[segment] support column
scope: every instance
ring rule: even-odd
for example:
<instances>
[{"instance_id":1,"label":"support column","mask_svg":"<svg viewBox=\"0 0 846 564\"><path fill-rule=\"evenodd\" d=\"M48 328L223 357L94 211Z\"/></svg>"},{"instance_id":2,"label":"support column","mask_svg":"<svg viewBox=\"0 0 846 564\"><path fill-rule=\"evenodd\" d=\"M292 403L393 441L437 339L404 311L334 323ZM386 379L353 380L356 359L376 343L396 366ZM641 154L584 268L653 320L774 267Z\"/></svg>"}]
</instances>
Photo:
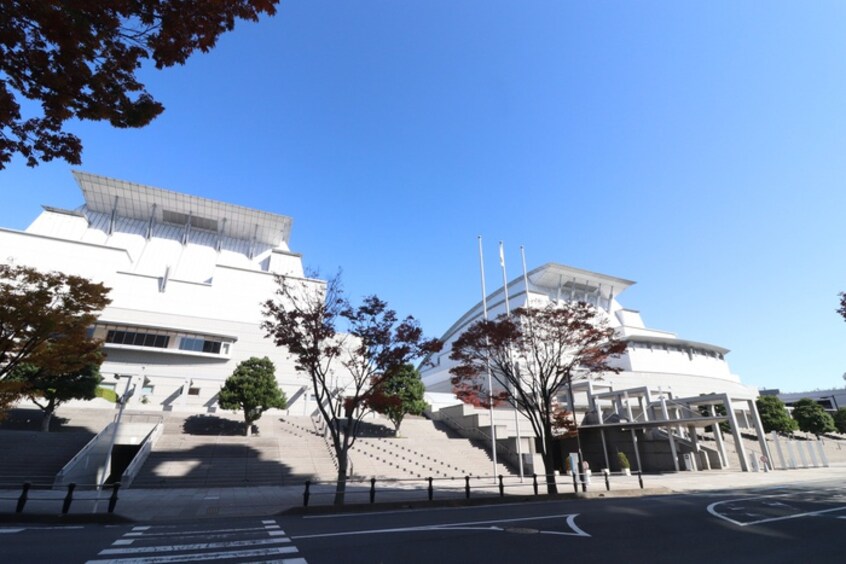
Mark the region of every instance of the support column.
<instances>
[{"instance_id":1,"label":"support column","mask_svg":"<svg viewBox=\"0 0 846 564\"><path fill-rule=\"evenodd\" d=\"M732 404L731 399L728 395L724 395L724 403L731 428L732 434L739 459L740 465L742 471L749 472L750 470L747 458L747 454L739 431L737 418L735 416Z\"/></svg>"},{"instance_id":2,"label":"support column","mask_svg":"<svg viewBox=\"0 0 846 564\"><path fill-rule=\"evenodd\" d=\"M720 426L720 422L716 422L712 425L714 429L715 441L717 445L723 469L724 468L729 468L730 466ZM713 404L709 406L710 413L713 418L717 416L715 406Z\"/></svg>"},{"instance_id":3,"label":"support column","mask_svg":"<svg viewBox=\"0 0 846 564\"><path fill-rule=\"evenodd\" d=\"M642 472L643 470L639 453L638 443L635 428L630 429L637 465L638 471ZM632 422L634 421L629 398L628 393L629 392L623 391L625 401L627 416L629 421Z\"/></svg>"},{"instance_id":4,"label":"support column","mask_svg":"<svg viewBox=\"0 0 846 564\"><path fill-rule=\"evenodd\" d=\"M672 427L667 424L666 430L668 435L672 458L676 473L680 470L679 467L678 456L673 435ZM667 408L665 395L661 394L661 402L662 414L665 420L669 423L669 413Z\"/></svg>"},{"instance_id":5,"label":"support column","mask_svg":"<svg viewBox=\"0 0 846 564\"><path fill-rule=\"evenodd\" d=\"M761 448L762 453L766 458L766 466L765 470L769 469L770 470L774 469L770 451L766 439L766 435L763 428L757 408L756 404L754 400L748 400L749 412L751 413L755 430L758 437L758 441Z\"/></svg>"},{"instance_id":6,"label":"support column","mask_svg":"<svg viewBox=\"0 0 846 564\"><path fill-rule=\"evenodd\" d=\"M700 462L700 456L701 452L696 431L696 427L693 425L688 425L688 433L691 439L693 447L694 454L693 458L694 462L694 470L698 472L701 461Z\"/></svg>"}]
</instances>

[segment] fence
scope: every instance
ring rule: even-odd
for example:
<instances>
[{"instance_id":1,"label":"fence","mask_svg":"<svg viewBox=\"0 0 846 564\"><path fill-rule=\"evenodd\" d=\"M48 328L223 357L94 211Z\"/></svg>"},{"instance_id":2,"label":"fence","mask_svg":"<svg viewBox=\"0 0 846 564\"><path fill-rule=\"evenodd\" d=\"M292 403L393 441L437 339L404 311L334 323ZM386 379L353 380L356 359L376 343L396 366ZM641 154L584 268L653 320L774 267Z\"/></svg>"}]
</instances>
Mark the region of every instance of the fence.
<instances>
[{"instance_id":1,"label":"fence","mask_svg":"<svg viewBox=\"0 0 846 564\"><path fill-rule=\"evenodd\" d=\"M521 483L517 477L493 476L463 476L459 477L415 479L368 479L348 478L346 484L345 499L373 503L380 501L432 501L436 499L469 499L477 497L505 497L507 489L513 495L541 495L541 490L546 493L548 477L560 492L573 488L574 493L592 490L611 491L612 483L624 489L644 489L643 478L640 472L633 474L605 472L594 477L589 474L553 475L533 475ZM314 498L335 498L336 481L305 481L302 506L307 507L314 502Z\"/></svg>"},{"instance_id":2,"label":"fence","mask_svg":"<svg viewBox=\"0 0 846 564\"><path fill-rule=\"evenodd\" d=\"M14 497L0 496L0 499L11 500L17 499L15 513L19 514L23 513L27 505L33 503L48 503L58 507L61 501L61 514L68 514L74 501L92 501L97 502L105 500L101 497L101 492L95 484L79 484L81 490L86 492L80 495L77 491L78 484L74 483L68 484L64 493L58 489L50 489L52 484L42 483L24 482L21 487L20 494ZM118 482L103 488L112 490L108 500L107 510L110 514L114 512L118 499L118 494L121 484ZM31 489L48 490L46 495L30 498ZM14 490L6 490L10 493Z\"/></svg>"}]
</instances>

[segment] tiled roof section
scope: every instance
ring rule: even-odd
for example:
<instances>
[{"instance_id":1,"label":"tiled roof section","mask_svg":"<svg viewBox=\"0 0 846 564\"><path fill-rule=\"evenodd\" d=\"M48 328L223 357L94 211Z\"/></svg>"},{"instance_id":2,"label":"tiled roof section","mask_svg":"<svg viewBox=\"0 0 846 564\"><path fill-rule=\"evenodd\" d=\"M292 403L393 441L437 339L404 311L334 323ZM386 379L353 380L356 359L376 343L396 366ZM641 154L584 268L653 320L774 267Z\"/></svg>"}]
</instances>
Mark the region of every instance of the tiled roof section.
<instances>
[{"instance_id":1,"label":"tiled roof section","mask_svg":"<svg viewBox=\"0 0 846 564\"><path fill-rule=\"evenodd\" d=\"M87 210L109 214L115 209L117 217L148 221L153 216L156 224L170 224L190 221L192 230L219 232L228 237L248 241L266 244L274 247L289 240L292 221L289 217L190 195L114 179L74 170L74 175L83 193Z\"/></svg>"}]
</instances>

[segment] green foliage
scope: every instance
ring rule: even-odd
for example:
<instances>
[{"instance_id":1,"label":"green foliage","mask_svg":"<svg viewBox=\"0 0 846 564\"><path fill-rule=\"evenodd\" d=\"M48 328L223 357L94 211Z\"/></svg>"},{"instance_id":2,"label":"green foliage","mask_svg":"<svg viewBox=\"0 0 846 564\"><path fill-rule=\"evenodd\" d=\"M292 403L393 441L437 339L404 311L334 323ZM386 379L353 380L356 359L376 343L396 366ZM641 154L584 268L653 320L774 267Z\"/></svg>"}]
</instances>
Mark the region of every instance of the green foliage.
<instances>
[{"instance_id":1,"label":"green foliage","mask_svg":"<svg viewBox=\"0 0 846 564\"><path fill-rule=\"evenodd\" d=\"M80 369L56 373L32 364L19 364L9 373L8 380L12 382L20 382L23 386L24 394L46 413L42 423L42 431L48 431L50 419L57 408L63 403L69 400L78 399L90 400L95 398L97 389L102 379L99 370L99 364L90 364Z\"/></svg>"},{"instance_id":2,"label":"green foliage","mask_svg":"<svg viewBox=\"0 0 846 564\"><path fill-rule=\"evenodd\" d=\"M287 402L287 398L279 387L275 377L275 366L268 357L262 358L252 357L240 363L234 372L226 381L219 394L219 405L225 409L244 411L245 434L250 436L252 424L260 418L265 411L271 408L285 409Z\"/></svg>"},{"instance_id":3,"label":"green foliage","mask_svg":"<svg viewBox=\"0 0 846 564\"><path fill-rule=\"evenodd\" d=\"M623 452L617 452L617 460L619 465L621 469L625 470L626 469L630 469L631 466L626 454Z\"/></svg>"},{"instance_id":4,"label":"green foliage","mask_svg":"<svg viewBox=\"0 0 846 564\"><path fill-rule=\"evenodd\" d=\"M427 406L423 398L425 390L419 371L410 364L404 364L389 373L379 385L370 404L374 410L387 416L394 423L397 434L405 414L421 415Z\"/></svg>"},{"instance_id":5,"label":"green foliage","mask_svg":"<svg viewBox=\"0 0 846 564\"><path fill-rule=\"evenodd\" d=\"M756 404L762 423L765 432L769 432L788 433L799 428L796 420L791 418L784 404L777 396L768 395L766 396L761 396L756 400Z\"/></svg>"},{"instance_id":6,"label":"green foliage","mask_svg":"<svg viewBox=\"0 0 846 564\"><path fill-rule=\"evenodd\" d=\"M846 407L840 407L835 413L833 417L837 430L841 433L846 433Z\"/></svg>"},{"instance_id":7,"label":"green foliage","mask_svg":"<svg viewBox=\"0 0 846 564\"><path fill-rule=\"evenodd\" d=\"M118 399L117 393L113 390L108 388L98 387L95 392L95 396L106 400L113 403L117 403Z\"/></svg>"},{"instance_id":8,"label":"green foliage","mask_svg":"<svg viewBox=\"0 0 846 564\"><path fill-rule=\"evenodd\" d=\"M830 432L834 432L836 430L834 421L831 415L826 412L823 407L813 400L808 398L802 398L795 404L792 415L798 424L800 430L818 435Z\"/></svg>"}]
</instances>

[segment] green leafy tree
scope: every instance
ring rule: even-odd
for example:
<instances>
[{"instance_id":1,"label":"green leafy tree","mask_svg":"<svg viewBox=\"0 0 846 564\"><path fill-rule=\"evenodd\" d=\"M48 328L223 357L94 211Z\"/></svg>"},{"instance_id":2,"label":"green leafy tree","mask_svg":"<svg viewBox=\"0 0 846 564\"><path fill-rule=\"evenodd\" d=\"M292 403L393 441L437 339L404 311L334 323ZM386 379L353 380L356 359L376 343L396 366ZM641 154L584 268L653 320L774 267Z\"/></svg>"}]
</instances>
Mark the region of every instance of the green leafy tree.
<instances>
[{"instance_id":1,"label":"green leafy tree","mask_svg":"<svg viewBox=\"0 0 846 564\"><path fill-rule=\"evenodd\" d=\"M266 357L262 358L252 357L240 363L234 372L226 381L219 394L219 404L222 408L231 410L242 411L244 415L245 427L245 435L250 437L253 423L259 419L265 411L271 408L284 409L287 404L287 399L278 385L275 375L275 367L271 360Z\"/></svg>"},{"instance_id":2,"label":"green leafy tree","mask_svg":"<svg viewBox=\"0 0 846 564\"><path fill-rule=\"evenodd\" d=\"M835 413L833 417L837 430L841 433L846 433L846 407L840 407Z\"/></svg>"},{"instance_id":3,"label":"green leafy tree","mask_svg":"<svg viewBox=\"0 0 846 564\"><path fill-rule=\"evenodd\" d=\"M42 432L48 432L52 418L56 410L62 403L74 399L90 400L96 398L96 391L102 379L99 370L99 364L90 364L78 369L55 372L41 368L33 364L18 364L9 376L9 382L20 382L23 387L24 394L44 412L41 427Z\"/></svg>"},{"instance_id":4,"label":"green leafy tree","mask_svg":"<svg viewBox=\"0 0 846 564\"><path fill-rule=\"evenodd\" d=\"M840 300L840 306L837 311L846 321L846 292L842 292L839 294Z\"/></svg>"},{"instance_id":5,"label":"green leafy tree","mask_svg":"<svg viewBox=\"0 0 846 564\"><path fill-rule=\"evenodd\" d=\"M395 433L399 434L401 424L406 414L419 415L423 413L427 405L423 399L425 390L419 371L410 364L404 364L385 376L383 380L375 391L369 403L373 410L388 417L395 427Z\"/></svg>"},{"instance_id":6,"label":"green leafy tree","mask_svg":"<svg viewBox=\"0 0 846 564\"><path fill-rule=\"evenodd\" d=\"M23 156L30 167L59 157L75 165L81 162L82 143L78 137L64 130L65 121L74 120L107 121L118 128L138 128L147 125L165 109L149 92L136 74L145 60L151 60L157 70L183 63L195 52L211 51L220 35L233 29L237 20L257 21L262 14L274 15L278 0L4 0L0 5L0 170L16 154ZM22 116L22 104L24 109L41 107L30 116Z\"/></svg>"},{"instance_id":7,"label":"green leafy tree","mask_svg":"<svg viewBox=\"0 0 846 564\"><path fill-rule=\"evenodd\" d=\"M836 430L832 416L826 412L824 408L814 400L808 398L804 398L795 403L792 415L801 431L812 433L818 436L825 433L833 432Z\"/></svg>"},{"instance_id":8,"label":"green leafy tree","mask_svg":"<svg viewBox=\"0 0 846 564\"><path fill-rule=\"evenodd\" d=\"M765 432L769 432L788 433L797 429L798 425L796 420L791 418L784 404L777 396L770 395L761 396L756 400L756 404L762 423Z\"/></svg>"}]
</instances>

